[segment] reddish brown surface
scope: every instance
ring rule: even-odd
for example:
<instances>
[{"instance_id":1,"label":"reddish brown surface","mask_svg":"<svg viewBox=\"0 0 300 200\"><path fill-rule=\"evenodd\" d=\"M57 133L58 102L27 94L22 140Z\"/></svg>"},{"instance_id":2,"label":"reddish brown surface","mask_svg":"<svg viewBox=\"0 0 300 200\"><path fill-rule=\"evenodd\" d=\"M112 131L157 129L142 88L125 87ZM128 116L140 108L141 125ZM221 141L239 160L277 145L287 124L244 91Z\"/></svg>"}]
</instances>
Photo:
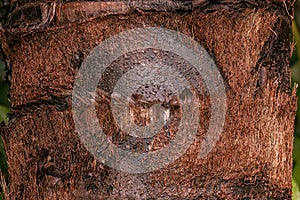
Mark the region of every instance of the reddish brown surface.
<instances>
[{"instance_id":1,"label":"reddish brown surface","mask_svg":"<svg viewBox=\"0 0 300 200\"><path fill-rule=\"evenodd\" d=\"M266 4L259 1L247 1L248 4L235 4L230 1L223 1L219 4L208 4L191 12L131 12L130 14L112 15L78 24L61 24L54 20L47 30L39 29L34 31L24 28L9 30L3 34L5 51L12 67L11 99L13 108L11 120L4 133L5 144L8 157L10 176L10 189L7 198L18 199L215 199L221 198L230 199L246 198L265 199L269 198L282 199L289 199L291 194L292 146L294 121L296 105L295 94L290 92L289 58L291 49L289 39L290 18L287 12L290 5L286 1L273 1ZM179 31L190 36L202 45L214 59L226 83L228 109L224 130L217 144L205 159L197 159L199 143L205 134L209 116L209 108L208 97L201 79L192 80L203 94L199 101L203 103L203 115L201 115L197 144L193 145L184 156L165 168L151 173L135 175L116 171L105 166L94 159L81 143L75 130L71 110L71 94L75 76L82 61L94 47L110 36L128 29L149 26L159 26ZM108 112L102 97L98 110L101 122L113 123ZM133 143L125 137L116 136L129 144ZM161 134L161 143L167 142ZM123 62L121 58L115 66ZM103 84L110 85L109 81Z\"/></svg>"}]
</instances>

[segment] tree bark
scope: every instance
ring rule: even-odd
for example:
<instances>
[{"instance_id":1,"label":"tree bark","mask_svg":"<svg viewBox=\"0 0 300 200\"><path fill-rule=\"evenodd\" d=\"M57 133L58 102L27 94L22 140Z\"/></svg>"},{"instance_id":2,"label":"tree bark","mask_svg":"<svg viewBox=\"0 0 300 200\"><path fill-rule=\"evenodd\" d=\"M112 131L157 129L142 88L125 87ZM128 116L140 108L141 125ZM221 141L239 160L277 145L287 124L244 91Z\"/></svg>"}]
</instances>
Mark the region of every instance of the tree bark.
<instances>
[{"instance_id":1,"label":"tree bark","mask_svg":"<svg viewBox=\"0 0 300 200\"><path fill-rule=\"evenodd\" d=\"M12 107L9 124L1 129L7 154L10 174L9 188L4 196L8 199L291 199L292 177L292 147L296 101L295 88L291 90L289 60L292 49L290 42L291 13L292 5L291 1L229 1L165 1L73 2L58 3L54 2L30 2L25 0L16 2L12 1L1 32L2 46L11 70L11 78L10 96ZM106 39L123 31L146 27L161 27L182 33L192 38L202 46L213 59L225 83L227 109L223 130L214 147L205 157L199 158L199 147L205 138L211 115L211 96L203 77L192 71L190 64L171 52L149 49L145 51L132 52L117 59L110 67L99 86L100 90L96 108L99 121L107 136L114 144L131 151L141 152L145 150L138 145L144 141L131 142L132 137L121 134L113 119L109 106L111 89L126 70L124 66L134 67L137 60L157 60L173 66L188 79L195 91L201 105L198 130L195 141L183 155L175 161L157 170L143 173L132 173L119 171L104 164L93 156L81 140L76 129L72 111L72 92L76 76L82 64L92 50ZM167 138L162 133L153 140L155 148L163 148L176 134L176 120L168 128L171 136ZM180 118L180 112L175 109L170 113Z\"/></svg>"}]
</instances>

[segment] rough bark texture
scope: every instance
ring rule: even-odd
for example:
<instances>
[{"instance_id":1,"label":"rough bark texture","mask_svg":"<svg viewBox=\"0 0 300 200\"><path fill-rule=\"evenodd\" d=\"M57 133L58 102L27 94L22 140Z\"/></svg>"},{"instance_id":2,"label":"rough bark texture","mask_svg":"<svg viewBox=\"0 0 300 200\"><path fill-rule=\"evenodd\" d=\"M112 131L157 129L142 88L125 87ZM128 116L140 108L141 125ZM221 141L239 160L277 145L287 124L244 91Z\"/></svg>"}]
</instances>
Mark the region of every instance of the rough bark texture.
<instances>
[{"instance_id":1,"label":"rough bark texture","mask_svg":"<svg viewBox=\"0 0 300 200\"><path fill-rule=\"evenodd\" d=\"M5 195L7 199L287 199L291 199L292 148L294 121L296 106L295 91L291 92L290 84L289 60L291 49L290 41L291 5L290 1L277 1L220 1L213 3L206 1L186 1L182 2L158 1L163 5L156 7L155 1L148 2L134 1L130 4L121 2L111 4L86 2L59 4L50 3L44 4L30 4L26 1L15 2L10 7L11 15L7 16L6 27L2 31L2 45L12 70L11 91L12 112L9 124L1 129L5 143L9 166L10 176L9 192ZM204 92L200 100L203 105L199 133L199 141L192 145L185 155L163 169L145 174L130 174L114 170L95 160L82 144L75 131L71 108L71 96L74 79L82 61L95 46L116 33L138 27L154 27L162 27L179 31L193 38L203 46L214 59L225 81L228 108L224 130L217 144L206 158L199 160L197 147L206 131L209 117L209 93ZM100 119L114 123L104 102L99 100L98 114ZM193 81L197 91L205 91L205 86L200 77ZM171 63L172 54L160 52L156 57ZM120 58L110 69L121 68L127 58ZM26 9L37 10L36 16L31 18ZM118 137L128 144L133 144L125 137ZM112 83L118 77L111 71ZM84 10L86 15L77 13ZM102 118L104 113L108 113L106 118ZM108 81L103 85L113 84ZM185 66L178 67L183 70ZM129 66L133 64L128 61Z\"/></svg>"}]
</instances>

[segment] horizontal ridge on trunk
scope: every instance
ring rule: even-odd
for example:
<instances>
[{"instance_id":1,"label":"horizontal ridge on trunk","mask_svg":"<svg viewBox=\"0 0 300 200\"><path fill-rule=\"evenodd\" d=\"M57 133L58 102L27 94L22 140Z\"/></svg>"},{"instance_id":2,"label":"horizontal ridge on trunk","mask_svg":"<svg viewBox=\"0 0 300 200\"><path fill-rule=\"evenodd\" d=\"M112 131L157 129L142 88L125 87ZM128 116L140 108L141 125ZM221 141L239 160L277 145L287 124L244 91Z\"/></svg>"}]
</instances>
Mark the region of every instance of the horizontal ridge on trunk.
<instances>
[{"instance_id":1,"label":"horizontal ridge on trunk","mask_svg":"<svg viewBox=\"0 0 300 200\"><path fill-rule=\"evenodd\" d=\"M276 10L287 14L292 18L291 1L285 1L276 0L272 1L250 0L237 1L227 0L214 1L204 0L186 0L182 1L168 0L151 0L147 1L141 0L135 0L133 1L105 1L101 2L91 1L82 1L58 3L59 2L47 2L27 3L17 2L18 6L9 14L5 20L4 27L13 32L26 32L36 30L43 30L50 27L55 28L62 28L74 24L83 23L83 22L112 15L123 15L135 12L186 12L196 10L200 10L203 12L209 12L216 11L220 9L224 9L230 12L240 12L247 8L262 8Z\"/></svg>"}]
</instances>

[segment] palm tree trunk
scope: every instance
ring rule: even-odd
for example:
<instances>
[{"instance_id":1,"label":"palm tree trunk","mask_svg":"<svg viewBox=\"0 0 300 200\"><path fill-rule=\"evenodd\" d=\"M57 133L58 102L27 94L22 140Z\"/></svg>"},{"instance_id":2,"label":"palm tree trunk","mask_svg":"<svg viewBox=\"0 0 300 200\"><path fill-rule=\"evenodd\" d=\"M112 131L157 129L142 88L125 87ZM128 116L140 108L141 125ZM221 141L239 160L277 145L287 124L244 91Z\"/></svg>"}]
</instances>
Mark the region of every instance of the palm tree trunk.
<instances>
[{"instance_id":1,"label":"palm tree trunk","mask_svg":"<svg viewBox=\"0 0 300 200\"><path fill-rule=\"evenodd\" d=\"M292 2L288 1L234 1L226 0L217 2L193 0L178 1L166 0L137 1L44 3L12 0L1 31L2 46L10 65L12 73L10 92L12 107L9 124L1 130L5 144L10 174L8 191L5 195L7 199L291 199L292 149L296 101L295 88L291 90L289 59L291 50L290 35ZM179 121L198 112L195 139L183 154L170 162L157 168L164 160L148 161L154 169L143 170L143 163L127 166L116 156L117 163L103 162L91 146L84 141L80 127L85 121L75 117L74 109L83 105L75 95L74 88L98 77L97 97L94 102L100 126L111 143L117 148L138 153L148 153L168 148L180 129ZM135 122L143 126L153 119L147 113L156 109L164 109L165 120L170 120L169 124L160 130L158 134L147 139L138 139L121 130L113 116L111 101L113 90L119 79L143 63L147 63L152 71L152 62L175 69L166 75L163 71L153 71L165 78L163 86L167 87L176 71L186 79L199 106L187 106L187 116L181 103L189 98L188 92L183 99L173 97L168 89L155 85L140 87L132 97L135 105L131 109ZM141 45L151 39L151 34L156 33L151 47L128 52L116 58L100 77L97 71L90 78L80 79L80 70L91 62L95 51L105 40L110 41L111 37L131 30L138 30L108 49L114 52L139 40ZM178 55L177 50L159 49L163 33L154 31L164 30L168 33L185 37L201 45L200 58ZM90 117L92 110L86 107L78 117ZM136 37L136 33L142 34L144 30L154 30L140 38ZM98 147L103 152L109 151L103 142ZM192 66L195 59L203 68L197 72L197 66ZM173 44L168 35L163 46ZM189 124L182 129L188 129L194 125ZM105 58L96 58L96 64ZM162 107L152 107L159 102ZM179 52L186 55L188 50ZM213 69L212 74L206 69Z\"/></svg>"}]
</instances>

